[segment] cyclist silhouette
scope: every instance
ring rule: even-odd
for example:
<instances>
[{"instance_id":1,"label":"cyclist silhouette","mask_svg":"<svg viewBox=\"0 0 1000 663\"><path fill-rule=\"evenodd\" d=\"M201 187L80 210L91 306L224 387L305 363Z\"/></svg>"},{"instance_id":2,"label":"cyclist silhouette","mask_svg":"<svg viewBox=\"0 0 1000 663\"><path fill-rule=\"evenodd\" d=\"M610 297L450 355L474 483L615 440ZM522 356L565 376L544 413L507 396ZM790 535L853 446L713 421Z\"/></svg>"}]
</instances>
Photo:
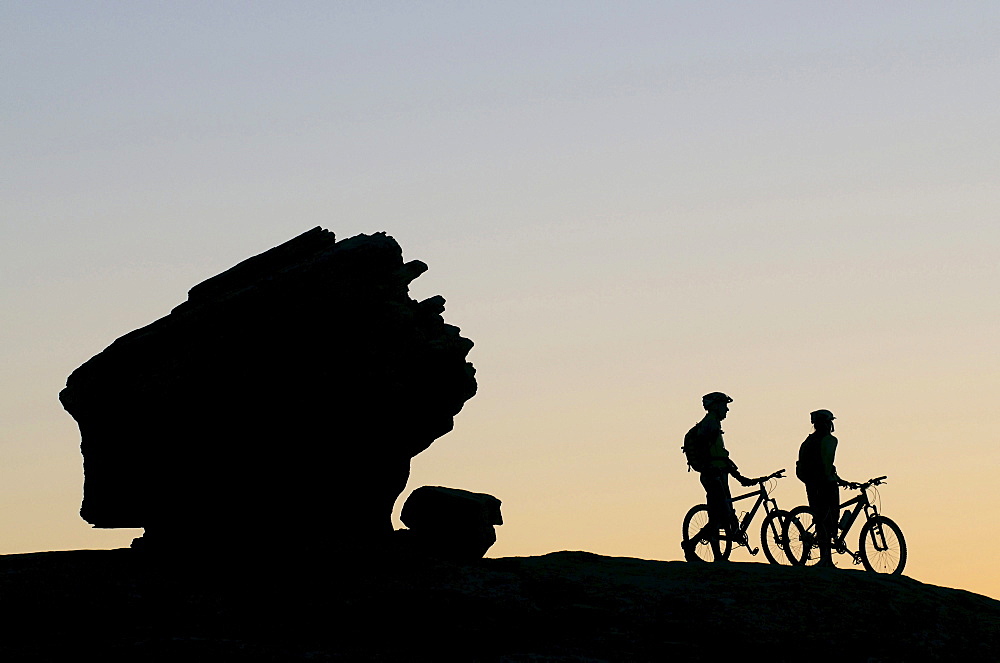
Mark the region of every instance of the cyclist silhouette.
<instances>
[{"instance_id":1,"label":"cyclist silhouette","mask_svg":"<svg viewBox=\"0 0 1000 663\"><path fill-rule=\"evenodd\" d=\"M727 536L739 542L737 538L739 529L738 522L732 503L728 480L730 474L745 486L754 485L754 481L741 475L724 445L721 421L726 418L732 398L721 392L713 392L703 396L702 403L706 413L705 417L689 431L685 439L704 450L704 458L693 458L692 450L686 449L691 467L700 473L700 480L705 490L709 521L693 538L681 542L686 561L702 561L695 553L698 541L707 538L717 538L720 529L725 529Z\"/></svg>"},{"instance_id":2,"label":"cyclist silhouette","mask_svg":"<svg viewBox=\"0 0 1000 663\"><path fill-rule=\"evenodd\" d=\"M831 548L832 537L837 533L839 517L839 486L852 485L842 480L837 474L834 463L838 440L831 434L834 430L834 415L828 410L816 410L809 415L815 429L800 446L798 460L796 466L796 476L805 484L809 506L815 516L817 542L820 555L819 566L833 567Z\"/></svg>"}]
</instances>

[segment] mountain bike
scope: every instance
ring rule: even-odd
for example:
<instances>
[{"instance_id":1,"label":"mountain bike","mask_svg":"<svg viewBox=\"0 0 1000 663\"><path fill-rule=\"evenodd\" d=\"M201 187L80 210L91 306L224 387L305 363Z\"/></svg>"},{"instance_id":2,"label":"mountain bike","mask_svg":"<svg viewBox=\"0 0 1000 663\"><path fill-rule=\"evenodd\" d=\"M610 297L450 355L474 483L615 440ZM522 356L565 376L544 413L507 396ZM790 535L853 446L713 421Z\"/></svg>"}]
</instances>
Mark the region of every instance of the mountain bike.
<instances>
[{"instance_id":1,"label":"mountain bike","mask_svg":"<svg viewBox=\"0 0 1000 663\"><path fill-rule=\"evenodd\" d=\"M851 488L860 490L860 494L840 505L839 509L844 510L839 520L838 532L832 543L832 551L846 556L854 565L861 564L869 571L888 574L900 574L904 567L907 557L907 548L901 528L892 520L879 514L877 507L868 496L868 489L872 489L877 500L878 492L872 488L885 482L886 476L881 476L860 484L850 484ZM813 565L820 561L815 515L808 506L800 506L792 510L785 521L783 538L787 543L788 557L794 565ZM846 542L849 530L863 512L865 523L861 526L857 552L850 551Z\"/></svg>"},{"instance_id":2,"label":"mountain bike","mask_svg":"<svg viewBox=\"0 0 1000 663\"><path fill-rule=\"evenodd\" d=\"M739 528L735 536L731 536L721 526L716 535L699 539L694 551L700 559L707 562L728 560L734 544L746 546L751 555L756 555L760 549L750 547L747 535L750 523L762 505L765 515L761 529L761 546L769 562L773 564L789 564L791 559L785 549L785 521L789 513L778 508L776 500L769 496L769 479L784 478L784 470L780 470L770 475L753 480L758 484L757 490L731 498L731 503L755 497L753 507L738 520ZM683 540L688 541L694 538L709 521L708 508L706 504L700 504L691 508L684 517L682 528Z\"/></svg>"}]
</instances>

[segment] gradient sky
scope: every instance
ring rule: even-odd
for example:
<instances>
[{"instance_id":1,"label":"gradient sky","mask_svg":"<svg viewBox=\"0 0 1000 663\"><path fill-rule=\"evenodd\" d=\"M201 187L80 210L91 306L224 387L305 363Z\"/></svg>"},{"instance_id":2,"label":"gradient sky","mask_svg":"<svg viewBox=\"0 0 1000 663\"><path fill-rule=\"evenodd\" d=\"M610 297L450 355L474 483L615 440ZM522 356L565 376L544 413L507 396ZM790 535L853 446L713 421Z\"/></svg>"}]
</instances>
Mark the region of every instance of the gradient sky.
<instances>
[{"instance_id":1,"label":"gradient sky","mask_svg":"<svg viewBox=\"0 0 1000 663\"><path fill-rule=\"evenodd\" d=\"M415 459L409 489L430 483L492 493L502 500L505 522L490 556L532 555L565 549L665 560L680 559L680 518L705 495L678 451L685 431L701 417L700 395L722 389L735 399L724 430L732 456L748 476L792 466L814 408L836 412L840 475L855 481L886 473L881 509L901 525L910 547L907 576L1000 597L997 409L1000 227L1000 4L993 2L574 2L7 2L0 5L0 312L0 553L125 546L137 530L93 530L77 516L83 483L78 430L56 399L70 372L116 338L167 314L200 281L317 225L345 237L384 230L431 270L412 284L415 299L444 294L447 320L472 339L480 389L448 434ZM805 502L803 486L793 477L778 482L775 496L785 509ZM261 523L291 547L311 535Z\"/></svg>"}]
</instances>

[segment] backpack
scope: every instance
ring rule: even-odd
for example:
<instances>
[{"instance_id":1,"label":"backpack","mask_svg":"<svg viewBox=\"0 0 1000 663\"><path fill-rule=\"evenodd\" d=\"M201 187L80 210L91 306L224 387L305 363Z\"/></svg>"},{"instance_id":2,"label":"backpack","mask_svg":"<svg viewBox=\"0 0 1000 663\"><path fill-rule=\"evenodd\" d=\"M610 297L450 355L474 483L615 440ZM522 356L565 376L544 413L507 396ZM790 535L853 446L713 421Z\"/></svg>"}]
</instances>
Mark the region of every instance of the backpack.
<instances>
[{"instance_id":1,"label":"backpack","mask_svg":"<svg viewBox=\"0 0 1000 663\"><path fill-rule=\"evenodd\" d=\"M688 466L688 471L695 470L693 471L701 472L709 468L711 459L709 452L709 448L713 440L711 434L705 432L700 422L686 433L684 437L684 444L681 448L686 458Z\"/></svg>"}]
</instances>

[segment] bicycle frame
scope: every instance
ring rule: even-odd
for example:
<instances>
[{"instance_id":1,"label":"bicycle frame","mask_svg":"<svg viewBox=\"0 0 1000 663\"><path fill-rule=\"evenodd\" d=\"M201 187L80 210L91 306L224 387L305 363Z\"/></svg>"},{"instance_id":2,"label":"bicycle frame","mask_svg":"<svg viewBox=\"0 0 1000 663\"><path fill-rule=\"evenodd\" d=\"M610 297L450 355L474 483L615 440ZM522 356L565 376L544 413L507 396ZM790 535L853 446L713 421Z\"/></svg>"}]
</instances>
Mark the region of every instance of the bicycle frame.
<instances>
[{"instance_id":1,"label":"bicycle frame","mask_svg":"<svg viewBox=\"0 0 1000 663\"><path fill-rule=\"evenodd\" d=\"M739 543L746 538L746 534L750 525L759 509L763 504L765 516L778 508L776 500L770 497L765 487L766 479L759 482L757 489L742 495L737 496L730 499L731 504L756 496L757 499L750 511L746 513L742 519L738 519L740 541L733 541ZM720 533L719 540L725 540L729 539L728 535L724 533Z\"/></svg>"},{"instance_id":2,"label":"bicycle frame","mask_svg":"<svg viewBox=\"0 0 1000 663\"><path fill-rule=\"evenodd\" d=\"M771 480L783 478L785 470L781 469L767 476L748 481L741 477L737 478L757 488L749 492L728 497L728 509L732 512L733 522L714 523L707 504L698 504L690 508L683 520L682 530L683 534L682 545L687 560L692 561L694 556L704 561L717 561L728 558L733 546L745 546L752 555L756 555L761 549L751 547L747 531L763 505L764 514L761 529L761 545L770 563L781 564L779 555L784 553L784 526L786 513L778 507L776 500L770 497ZM738 517L734 508L735 504L749 499L755 500L749 510Z\"/></svg>"},{"instance_id":3,"label":"bicycle frame","mask_svg":"<svg viewBox=\"0 0 1000 663\"><path fill-rule=\"evenodd\" d=\"M838 547L847 549L846 538L848 533L858 520L858 516L864 511L866 521L878 515L877 507L870 501L867 495L868 486L864 486L859 495L845 502L839 506L838 515L838 533L835 539L835 543ZM852 506L854 505L853 511L847 512L851 514L845 528L841 529L840 524L843 520L845 514L839 512Z\"/></svg>"},{"instance_id":4,"label":"bicycle frame","mask_svg":"<svg viewBox=\"0 0 1000 663\"><path fill-rule=\"evenodd\" d=\"M902 531L894 521L881 515L877 506L867 492L869 487L881 485L887 477L881 476L860 484L850 483L851 488L861 492L838 506L838 521L835 532L828 532L834 551L850 556L855 564L863 564L867 570L882 573L899 574L905 565L907 552ZM823 553L818 537L820 528L816 514L809 507L803 506L792 510L784 526L783 539L787 540L790 561L796 565L808 565L822 560ZM847 538L854 525L858 520L862 521L857 553L848 547ZM815 556L818 548L819 556Z\"/></svg>"},{"instance_id":5,"label":"bicycle frame","mask_svg":"<svg viewBox=\"0 0 1000 663\"><path fill-rule=\"evenodd\" d=\"M851 551L847 543L847 536L863 511L866 522L878 516L878 509L868 496L867 491L872 484L867 483L860 486L860 494L839 505L838 514L837 534L833 537L832 544L837 553L852 555L856 564L861 562L860 552ZM876 550L885 550L887 546L884 533L880 527L873 527L871 533L872 542ZM841 527L847 513L851 514L845 526ZM841 512L853 506L854 508L846 513Z\"/></svg>"}]
</instances>

